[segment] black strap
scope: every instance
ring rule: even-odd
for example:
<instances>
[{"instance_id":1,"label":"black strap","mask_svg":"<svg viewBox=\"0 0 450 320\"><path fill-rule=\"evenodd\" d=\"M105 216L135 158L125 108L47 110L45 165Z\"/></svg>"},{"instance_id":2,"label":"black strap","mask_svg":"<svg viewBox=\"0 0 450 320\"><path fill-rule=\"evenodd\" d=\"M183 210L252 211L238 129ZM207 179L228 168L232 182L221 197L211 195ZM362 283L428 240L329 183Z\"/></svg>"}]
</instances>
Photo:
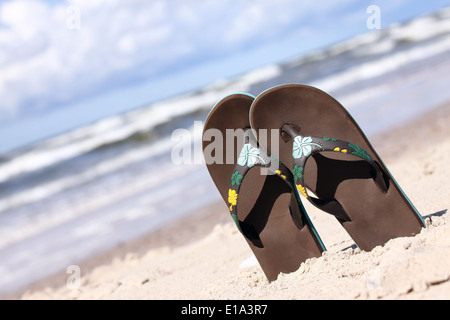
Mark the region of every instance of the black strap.
<instances>
[{"instance_id":1,"label":"black strap","mask_svg":"<svg viewBox=\"0 0 450 320\"><path fill-rule=\"evenodd\" d=\"M269 156L260 148L256 139L249 128L244 131L244 143L231 178L231 184L228 193L228 201L230 213L239 231L257 247L263 247L257 231L253 226L242 221L239 221L237 216L240 188L245 177L251 168L256 167L262 167L271 168L271 161L277 161ZM303 227L303 216L300 210L298 200L293 192L291 197L295 197L295 201L291 199L291 215L294 222L299 228ZM279 162L278 170L272 173L277 175L287 183L291 189L295 187L293 176L288 168Z\"/></svg>"},{"instance_id":2,"label":"black strap","mask_svg":"<svg viewBox=\"0 0 450 320\"><path fill-rule=\"evenodd\" d=\"M246 129L244 132L244 136L245 142L238 157L236 165L231 178L231 185L229 190L228 199L230 206L229 208L234 220L237 221L237 201L240 188L243 179L250 169L256 166L259 167L270 167L271 159L265 153L260 150L259 146L250 129Z\"/></svg>"},{"instance_id":3,"label":"black strap","mask_svg":"<svg viewBox=\"0 0 450 320\"><path fill-rule=\"evenodd\" d=\"M320 209L335 216L340 220L345 221L349 221L350 219L341 204L335 199L319 199L309 195L304 183L304 169L307 159L314 154L325 151L329 151L340 152L354 155L364 160L370 165L373 179L376 184L383 192L387 192L388 188L388 184L384 177L380 166L377 162L373 160L369 153L358 145L338 139L325 137L305 136L300 135L296 129L291 125L284 125L281 130L293 138L293 175L295 183L300 193L314 205Z\"/></svg>"}]
</instances>

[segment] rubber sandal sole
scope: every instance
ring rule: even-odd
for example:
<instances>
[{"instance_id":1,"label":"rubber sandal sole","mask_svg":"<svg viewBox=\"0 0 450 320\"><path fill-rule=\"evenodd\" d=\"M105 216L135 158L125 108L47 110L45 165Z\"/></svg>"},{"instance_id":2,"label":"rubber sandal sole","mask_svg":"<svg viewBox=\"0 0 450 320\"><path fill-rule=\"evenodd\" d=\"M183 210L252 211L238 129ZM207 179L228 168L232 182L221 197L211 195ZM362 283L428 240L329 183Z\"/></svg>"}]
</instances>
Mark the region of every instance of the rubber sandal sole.
<instances>
[{"instance_id":1,"label":"rubber sandal sole","mask_svg":"<svg viewBox=\"0 0 450 320\"><path fill-rule=\"evenodd\" d=\"M282 135L282 126L289 125L296 128L301 136L313 136L334 138L350 142L363 148L378 164L384 173L389 188L386 194L374 184L368 165L363 165L361 159L353 155L340 152L322 152L308 158L303 173L306 187L319 198L335 199L342 205L349 218L349 222L338 219L347 232L362 250L370 251L376 246L384 244L391 239L403 236L411 236L419 233L425 225L423 219L392 176L356 122L342 105L328 94L316 88L298 84L287 84L268 89L257 97L253 102L250 113L250 122L258 140L268 142L261 146L277 157L289 168L293 170L293 139ZM277 150L273 150L270 139L258 135L261 129L280 131Z\"/></svg>"}]
</instances>

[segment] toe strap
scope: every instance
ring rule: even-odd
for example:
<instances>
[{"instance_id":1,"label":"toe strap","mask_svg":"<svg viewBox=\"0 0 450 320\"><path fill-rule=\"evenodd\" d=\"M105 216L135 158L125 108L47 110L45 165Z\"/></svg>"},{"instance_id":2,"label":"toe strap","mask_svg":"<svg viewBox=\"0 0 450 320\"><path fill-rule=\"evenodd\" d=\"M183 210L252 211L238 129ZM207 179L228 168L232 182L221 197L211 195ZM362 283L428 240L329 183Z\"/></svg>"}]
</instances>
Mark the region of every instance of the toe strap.
<instances>
[{"instance_id":1,"label":"toe strap","mask_svg":"<svg viewBox=\"0 0 450 320\"><path fill-rule=\"evenodd\" d=\"M344 221L350 220L342 206L336 199L320 199L312 197L308 193L304 183L304 170L307 159L313 154L325 151L339 152L356 156L367 162L370 166L373 179L375 183L383 192L387 192L388 188L388 184L384 177L381 167L377 162L373 160L369 153L361 147L353 143L333 138L326 137L304 136L300 135L296 129L291 125L284 125L281 130L293 138L293 149L292 153L293 159L293 169L292 171L295 183L300 193L317 207L324 211L334 215Z\"/></svg>"},{"instance_id":2,"label":"toe strap","mask_svg":"<svg viewBox=\"0 0 450 320\"><path fill-rule=\"evenodd\" d=\"M256 139L249 128L244 131L244 144L237 159L237 163L233 171L228 192L228 205L232 218L240 232L257 247L262 247L261 241L257 232L252 225L238 219L238 211L239 197L241 185L250 169L254 167L263 167L271 169L271 161L278 161L271 157L261 150ZM291 173L289 169L281 163L278 163L278 170L272 173L277 175L281 179L288 184L291 189L296 187ZM291 211L291 217L299 228L303 227L302 216L299 208L299 204L296 196L292 196L290 207Z\"/></svg>"}]
</instances>

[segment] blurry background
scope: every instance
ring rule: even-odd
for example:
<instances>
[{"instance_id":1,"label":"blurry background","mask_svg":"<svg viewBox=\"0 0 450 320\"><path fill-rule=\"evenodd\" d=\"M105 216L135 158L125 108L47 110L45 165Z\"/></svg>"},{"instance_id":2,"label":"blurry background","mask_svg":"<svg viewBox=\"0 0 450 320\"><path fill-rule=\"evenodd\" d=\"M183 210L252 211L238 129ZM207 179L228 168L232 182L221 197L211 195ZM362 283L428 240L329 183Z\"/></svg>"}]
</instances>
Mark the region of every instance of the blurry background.
<instances>
[{"instance_id":1,"label":"blurry background","mask_svg":"<svg viewBox=\"0 0 450 320\"><path fill-rule=\"evenodd\" d=\"M171 159L172 131L181 127L192 131L193 141L198 141L200 132L194 128L194 120L203 121L211 108L222 96L238 91L245 91L256 95L274 85L293 82L314 85L330 93L343 103L370 136L406 121L450 99L450 9L450 1L439 0L427 1L311 1L307 0L249 1L139 1L84 0L76 1L17 0L0 2L0 294L7 293L111 247L149 232L170 221L194 211L220 198L201 163L174 165Z\"/></svg>"}]
</instances>

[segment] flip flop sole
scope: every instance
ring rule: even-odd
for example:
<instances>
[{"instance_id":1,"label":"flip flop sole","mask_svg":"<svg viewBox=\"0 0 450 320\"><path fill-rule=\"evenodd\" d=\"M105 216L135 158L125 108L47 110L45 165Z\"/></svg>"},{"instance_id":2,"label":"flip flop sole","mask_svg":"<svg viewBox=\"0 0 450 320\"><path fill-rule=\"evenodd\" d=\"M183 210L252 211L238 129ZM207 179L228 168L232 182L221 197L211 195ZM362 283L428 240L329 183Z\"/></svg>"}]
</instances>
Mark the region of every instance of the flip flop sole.
<instances>
[{"instance_id":1,"label":"flip flop sole","mask_svg":"<svg viewBox=\"0 0 450 320\"><path fill-rule=\"evenodd\" d=\"M411 236L419 233L424 225L423 219L398 185L356 122L342 105L328 94L316 88L304 85L290 84L272 88L264 92L255 99L251 107L250 120L258 140L267 142L263 147L276 156L291 170L293 166L293 140L279 135L279 150L273 150L270 138L257 136L261 129L271 129L280 130L286 124L296 127L300 135L335 138L353 143L365 149L373 159L378 163L389 179L389 188L386 194L376 186L370 172L370 168L355 156L338 152L322 152L308 158L304 170L305 186L320 198L335 199L342 205L351 221L339 221L360 248L368 251L379 245L383 245L390 239L402 236Z\"/></svg>"},{"instance_id":2,"label":"flip flop sole","mask_svg":"<svg viewBox=\"0 0 450 320\"><path fill-rule=\"evenodd\" d=\"M325 249L313 226L308 222L300 230L295 224L291 216L290 206L293 198L298 196L290 186L277 175L262 175L259 167L255 166L248 171L241 183L239 194L239 207L237 219L251 225L258 232L262 246L257 246L251 241L244 237L257 259L269 281L276 280L279 273L289 273L297 270L302 262L309 258L320 256ZM243 140L236 139L231 150L226 150L227 143L223 142L223 150L215 150L225 156L225 152L233 152L233 163L220 163L208 161L211 153L211 145L215 140L209 138L205 139L205 133L211 129L220 131L225 139L229 138L226 134L232 130L249 128L249 109L255 97L244 94L233 94L222 99L213 109L208 116L204 126L203 150L209 173L227 206L229 205L229 193L231 178L235 169L236 162L243 145ZM297 198L297 205L302 206ZM299 208L304 212L303 207Z\"/></svg>"}]
</instances>

